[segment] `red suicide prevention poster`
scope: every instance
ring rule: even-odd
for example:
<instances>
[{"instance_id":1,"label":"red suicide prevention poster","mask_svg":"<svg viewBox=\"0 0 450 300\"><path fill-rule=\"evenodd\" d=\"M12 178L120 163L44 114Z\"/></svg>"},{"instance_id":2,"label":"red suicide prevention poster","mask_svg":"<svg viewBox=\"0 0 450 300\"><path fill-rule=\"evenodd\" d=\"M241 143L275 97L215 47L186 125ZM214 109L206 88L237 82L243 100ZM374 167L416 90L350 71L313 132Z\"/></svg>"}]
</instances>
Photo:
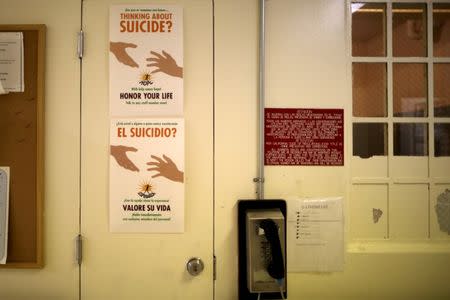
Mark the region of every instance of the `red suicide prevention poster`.
<instances>
[{"instance_id":1,"label":"red suicide prevention poster","mask_svg":"<svg viewBox=\"0 0 450 300\"><path fill-rule=\"evenodd\" d=\"M181 6L161 5L115 5L110 7L110 32L109 57L110 91L109 95L111 116L117 117L140 116L150 117L171 116L183 116L183 18Z\"/></svg>"}]
</instances>

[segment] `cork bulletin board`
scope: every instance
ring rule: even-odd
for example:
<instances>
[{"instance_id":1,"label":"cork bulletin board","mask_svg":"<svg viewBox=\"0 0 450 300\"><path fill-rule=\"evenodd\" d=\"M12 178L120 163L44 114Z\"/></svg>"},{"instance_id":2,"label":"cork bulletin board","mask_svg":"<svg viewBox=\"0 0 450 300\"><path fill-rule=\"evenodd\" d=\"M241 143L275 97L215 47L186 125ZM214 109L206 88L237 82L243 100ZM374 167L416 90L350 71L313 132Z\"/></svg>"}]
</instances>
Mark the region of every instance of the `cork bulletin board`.
<instances>
[{"instance_id":1,"label":"cork bulletin board","mask_svg":"<svg viewBox=\"0 0 450 300\"><path fill-rule=\"evenodd\" d=\"M44 77L45 39L46 29L45 25L0 25L0 32L22 32L24 43L24 75L25 91L0 95L0 166L10 166L10 183L9 216L7 263L0 268L43 268L43 210L44 188Z\"/></svg>"}]
</instances>

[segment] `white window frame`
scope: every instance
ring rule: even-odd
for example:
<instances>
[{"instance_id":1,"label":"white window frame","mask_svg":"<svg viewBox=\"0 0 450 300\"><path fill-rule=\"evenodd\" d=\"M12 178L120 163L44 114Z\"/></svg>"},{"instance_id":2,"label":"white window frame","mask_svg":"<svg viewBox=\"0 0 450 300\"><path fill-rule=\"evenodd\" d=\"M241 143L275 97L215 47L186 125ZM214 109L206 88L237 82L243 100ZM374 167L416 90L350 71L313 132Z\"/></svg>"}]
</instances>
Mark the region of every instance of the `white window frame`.
<instances>
[{"instance_id":1,"label":"white window frame","mask_svg":"<svg viewBox=\"0 0 450 300\"><path fill-rule=\"evenodd\" d=\"M450 57L433 57L433 3L450 3L450 1L433 1L429 0L415 1L394 1L390 0L382 1L369 0L365 1L347 0L347 49L349 61L349 74L352 74L352 63L387 63L387 117L353 117L352 103L350 107L350 125L347 131L349 135L348 142L349 147L348 151L349 157L353 159L353 123L382 123L387 124L388 135L387 170L387 176L381 177L353 176L349 166L350 189L355 185L383 185L388 187L387 212L387 234L384 240L372 240L354 239L349 241L348 251L353 252L401 252L405 251L434 252L450 252L450 238L437 241L431 239L430 218L435 209L431 205L432 187L443 185L450 185L450 173L440 177L432 177L430 167L435 156L434 141L434 123L450 123L450 117L434 117L434 82L433 63L450 63ZM390 195L393 186L399 184L419 184L428 186L428 237L422 240L400 241L391 240L389 220ZM427 7L427 57L394 57L392 51L392 3L425 3ZM393 147L394 143L394 123L428 123L428 176L410 178L406 177L393 177L391 167L395 160ZM393 63L422 63L427 65L428 113L426 117L394 117L393 106ZM386 3L386 56L380 57L352 57L352 14L351 3ZM357 199L350 199L349 201L357 201ZM350 103L353 102L351 93Z\"/></svg>"}]
</instances>

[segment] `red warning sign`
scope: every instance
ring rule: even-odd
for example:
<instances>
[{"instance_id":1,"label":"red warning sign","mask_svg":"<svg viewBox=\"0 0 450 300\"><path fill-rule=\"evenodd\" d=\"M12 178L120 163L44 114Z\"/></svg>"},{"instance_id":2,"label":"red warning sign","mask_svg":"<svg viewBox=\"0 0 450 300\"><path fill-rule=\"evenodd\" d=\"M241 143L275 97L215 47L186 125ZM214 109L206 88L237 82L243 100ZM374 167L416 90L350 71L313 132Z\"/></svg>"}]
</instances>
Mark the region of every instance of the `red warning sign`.
<instances>
[{"instance_id":1,"label":"red warning sign","mask_svg":"<svg viewBox=\"0 0 450 300\"><path fill-rule=\"evenodd\" d=\"M314 166L340 166L344 165L344 114L343 109L289 109L265 108L265 143L264 147L265 157L265 165L295 165Z\"/></svg>"}]
</instances>

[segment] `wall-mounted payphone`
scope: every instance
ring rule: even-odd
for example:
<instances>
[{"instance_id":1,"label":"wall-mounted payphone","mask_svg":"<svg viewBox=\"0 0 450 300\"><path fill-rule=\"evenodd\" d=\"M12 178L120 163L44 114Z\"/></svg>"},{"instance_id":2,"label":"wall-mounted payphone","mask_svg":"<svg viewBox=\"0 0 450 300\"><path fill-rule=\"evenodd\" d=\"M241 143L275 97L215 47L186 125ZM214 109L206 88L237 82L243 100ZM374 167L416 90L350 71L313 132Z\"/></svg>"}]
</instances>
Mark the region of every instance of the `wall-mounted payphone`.
<instances>
[{"instance_id":1,"label":"wall-mounted payphone","mask_svg":"<svg viewBox=\"0 0 450 300\"><path fill-rule=\"evenodd\" d=\"M286 284L286 202L283 200L240 200L238 206L239 246L239 299L286 299L286 293L287 289Z\"/></svg>"}]
</instances>

